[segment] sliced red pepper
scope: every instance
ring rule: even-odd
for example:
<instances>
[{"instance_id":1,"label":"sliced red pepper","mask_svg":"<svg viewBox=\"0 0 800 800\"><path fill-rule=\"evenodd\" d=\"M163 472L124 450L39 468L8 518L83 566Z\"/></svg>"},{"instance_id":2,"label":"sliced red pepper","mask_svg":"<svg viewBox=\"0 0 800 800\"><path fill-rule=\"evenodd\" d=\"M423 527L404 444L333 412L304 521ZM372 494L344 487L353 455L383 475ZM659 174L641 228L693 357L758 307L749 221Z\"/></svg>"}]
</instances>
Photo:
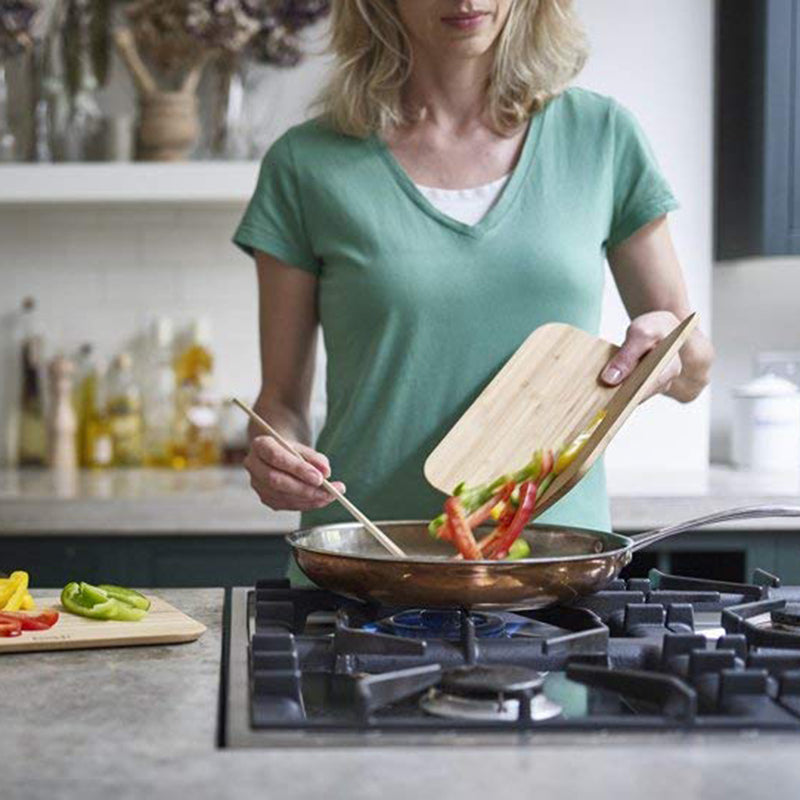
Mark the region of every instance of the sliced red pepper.
<instances>
[{"instance_id":1,"label":"sliced red pepper","mask_svg":"<svg viewBox=\"0 0 800 800\"><path fill-rule=\"evenodd\" d=\"M19 620L11 619L5 619L0 617L0 637L12 637L20 635L22 630L21 624Z\"/></svg>"},{"instance_id":2,"label":"sliced red pepper","mask_svg":"<svg viewBox=\"0 0 800 800\"><path fill-rule=\"evenodd\" d=\"M500 491L496 494L486 503L471 513L467 518L467 523L471 529L478 527L490 517L492 511L499 503L507 501L514 489L515 485L514 481L510 481L502 487Z\"/></svg>"},{"instance_id":3,"label":"sliced red pepper","mask_svg":"<svg viewBox=\"0 0 800 800\"><path fill-rule=\"evenodd\" d=\"M489 518L494 507L500 503L506 501L510 496L515 486L514 481L509 481L494 495L484 504L472 512L466 519L468 525L472 530L482 524ZM452 528L448 518L439 528L436 535L440 540L451 542L453 541Z\"/></svg>"},{"instance_id":4,"label":"sliced red pepper","mask_svg":"<svg viewBox=\"0 0 800 800\"><path fill-rule=\"evenodd\" d=\"M481 558L481 552L478 547L471 529L468 524L463 505L458 497L449 497L445 503L445 510L453 537L453 542L465 560L475 560Z\"/></svg>"},{"instance_id":5,"label":"sliced red pepper","mask_svg":"<svg viewBox=\"0 0 800 800\"><path fill-rule=\"evenodd\" d=\"M444 541L451 542L453 541L452 530L449 523L449 520L445 520L436 533L436 537Z\"/></svg>"},{"instance_id":6,"label":"sliced red pepper","mask_svg":"<svg viewBox=\"0 0 800 800\"><path fill-rule=\"evenodd\" d=\"M500 560L506 557L509 549L515 540L519 537L530 518L536 503L537 491L537 485L531 481L527 481L520 487L520 502L511 524L504 528L498 527L493 541L488 542L484 550L484 557L492 559Z\"/></svg>"},{"instance_id":7,"label":"sliced red pepper","mask_svg":"<svg viewBox=\"0 0 800 800\"><path fill-rule=\"evenodd\" d=\"M36 614L29 614L21 612L0 612L0 622L14 621L18 622L22 630L46 630L52 627L59 619L59 612L52 608L47 608Z\"/></svg>"}]
</instances>

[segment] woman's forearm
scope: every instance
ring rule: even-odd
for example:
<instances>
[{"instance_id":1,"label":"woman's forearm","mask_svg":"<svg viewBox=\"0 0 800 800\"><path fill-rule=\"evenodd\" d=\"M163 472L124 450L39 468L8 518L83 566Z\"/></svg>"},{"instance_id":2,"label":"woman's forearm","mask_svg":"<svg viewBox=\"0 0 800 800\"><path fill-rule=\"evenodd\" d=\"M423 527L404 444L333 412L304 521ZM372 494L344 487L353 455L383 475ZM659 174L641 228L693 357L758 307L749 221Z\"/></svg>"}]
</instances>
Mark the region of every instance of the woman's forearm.
<instances>
[{"instance_id":1,"label":"woman's forearm","mask_svg":"<svg viewBox=\"0 0 800 800\"><path fill-rule=\"evenodd\" d=\"M643 228L609 253L609 263L622 299L632 321L628 334L633 343L640 342L638 357L670 331L671 327L690 313L691 308L683 274L670 236L666 218L662 217ZM708 383L714 352L710 340L696 328L680 351L680 369L674 377L670 377L659 390L682 403L694 400Z\"/></svg>"},{"instance_id":2,"label":"woman's forearm","mask_svg":"<svg viewBox=\"0 0 800 800\"><path fill-rule=\"evenodd\" d=\"M311 425L308 409L303 409L281 400L268 391L261 391L254 405L254 410L271 424L282 435L292 441L307 445L311 445ZM249 440L264 434L251 419L248 429Z\"/></svg>"}]
</instances>

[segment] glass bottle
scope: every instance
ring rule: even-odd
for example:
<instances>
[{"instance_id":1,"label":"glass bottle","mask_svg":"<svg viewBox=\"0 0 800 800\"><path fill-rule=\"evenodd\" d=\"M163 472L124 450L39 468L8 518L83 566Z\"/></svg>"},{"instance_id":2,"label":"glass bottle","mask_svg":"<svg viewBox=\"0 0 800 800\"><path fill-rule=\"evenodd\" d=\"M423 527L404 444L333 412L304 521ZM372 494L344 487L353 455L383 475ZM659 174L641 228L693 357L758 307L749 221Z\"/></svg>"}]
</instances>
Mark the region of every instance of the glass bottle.
<instances>
[{"instance_id":1,"label":"glass bottle","mask_svg":"<svg viewBox=\"0 0 800 800\"><path fill-rule=\"evenodd\" d=\"M82 460L82 465L93 469L100 469L112 466L114 453L111 427L107 410L107 395L102 366L95 362L93 372L88 379L91 387L90 394L91 400L88 406L83 445Z\"/></svg>"},{"instance_id":2,"label":"glass bottle","mask_svg":"<svg viewBox=\"0 0 800 800\"><path fill-rule=\"evenodd\" d=\"M75 15L76 44L77 50L75 91L73 96L64 134L64 148L66 161L90 161L102 159L103 145L104 119L97 101L98 82L95 75L91 57L91 15L88 0L73 0L69 12Z\"/></svg>"},{"instance_id":3,"label":"glass bottle","mask_svg":"<svg viewBox=\"0 0 800 800\"><path fill-rule=\"evenodd\" d=\"M144 456L146 465L154 467L172 467L173 451L177 433L176 410L176 376L173 367L173 328L171 320L165 317L154 319L150 333L143 397L144 425Z\"/></svg>"},{"instance_id":4,"label":"glass bottle","mask_svg":"<svg viewBox=\"0 0 800 800\"><path fill-rule=\"evenodd\" d=\"M8 86L6 70L6 62L0 57L0 163L6 163L15 161L17 156L17 140L10 124Z\"/></svg>"},{"instance_id":5,"label":"glass bottle","mask_svg":"<svg viewBox=\"0 0 800 800\"><path fill-rule=\"evenodd\" d=\"M210 324L207 318L202 317L193 320L189 329L187 340L177 354L175 361L175 371L177 384L180 389L189 385L198 387L202 385L210 385L214 364L214 359L210 349L211 331Z\"/></svg>"},{"instance_id":6,"label":"glass bottle","mask_svg":"<svg viewBox=\"0 0 800 800\"><path fill-rule=\"evenodd\" d=\"M91 459L91 443L88 437L90 419L96 414L98 382L98 371L93 358L93 348L91 344L85 343L80 347L75 360L76 365L73 398L73 403L77 421L76 440L79 463L81 467L89 467Z\"/></svg>"},{"instance_id":7,"label":"glass bottle","mask_svg":"<svg viewBox=\"0 0 800 800\"><path fill-rule=\"evenodd\" d=\"M175 371L178 389L178 417L179 435L174 452L173 465L177 468L188 467L192 468L218 464L220 460L219 404L213 393L213 356L210 349L210 326L205 317L192 321L187 344L179 353L175 361Z\"/></svg>"},{"instance_id":8,"label":"glass bottle","mask_svg":"<svg viewBox=\"0 0 800 800\"><path fill-rule=\"evenodd\" d=\"M30 297L23 300L22 313L22 334L21 351L22 391L21 396L18 453L18 462L20 466L44 466L46 462L47 447L42 374L43 352L43 341L38 329L35 301Z\"/></svg>"},{"instance_id":9,"label":"glass bottle","mask_svg":"<svg viewBox=\"0 0 800 800\"><path fill-rule=\"evenodd\" d=\"M60 160L64 158L64 135L70 111L70 104L65 79L60 28L63 24L63 13L60 6L56 8L53 24L44 41L36 46L38 56L36 60L38 76L37 95L34 112L33 158L38 162Z\"/></svg>"},{"instance_id":10,"label":"glass bottle","mask_svg":"<svg viewBox=\"0 0 800 800\"><path fill-rule=\"evenodd\" d=\"M122 353L114 359L109 371L107 387L107 411L113 450L113 465L127 467L141 465L143 460L143 434L141 393L134 378L130 353Z\"/></svg>"}]
</instances>

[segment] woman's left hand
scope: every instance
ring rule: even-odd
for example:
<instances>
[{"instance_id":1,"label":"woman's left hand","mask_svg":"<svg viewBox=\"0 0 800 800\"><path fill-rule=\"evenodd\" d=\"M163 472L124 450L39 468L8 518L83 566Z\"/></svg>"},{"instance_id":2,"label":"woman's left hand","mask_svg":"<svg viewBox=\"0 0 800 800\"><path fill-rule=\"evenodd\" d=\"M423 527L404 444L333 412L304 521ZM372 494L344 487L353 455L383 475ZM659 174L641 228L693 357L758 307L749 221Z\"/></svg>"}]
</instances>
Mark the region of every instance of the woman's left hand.
<instances>
[{"instance_id":1,"label":"woman's left hand","mask_svg":"<svg viewBox=\"0 0 800 800\"><path fill-rule=\"evenodd\" d=\"M677 356L664 368L655 384L642 400L661 393L683 402L688 402L698 396L708 382L708 369L711 362L712 352L710 343L699 331L695 330ZM602 380L609 385L618 385L630 374L641 358L645 355L672 331L681 322L676 315L668 311L653 311L635 317L629 325L624 343L605 368L601 376Z\"/></svg>"}]
</instances>

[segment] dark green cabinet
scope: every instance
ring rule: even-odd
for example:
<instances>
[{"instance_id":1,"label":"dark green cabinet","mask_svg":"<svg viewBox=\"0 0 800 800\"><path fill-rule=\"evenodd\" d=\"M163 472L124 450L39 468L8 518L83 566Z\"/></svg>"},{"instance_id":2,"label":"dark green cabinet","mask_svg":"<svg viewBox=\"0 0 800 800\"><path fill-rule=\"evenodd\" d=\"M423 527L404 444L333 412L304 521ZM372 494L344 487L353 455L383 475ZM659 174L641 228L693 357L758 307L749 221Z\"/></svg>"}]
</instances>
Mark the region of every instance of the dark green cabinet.
<instances>
[{"instance_id":1,"label":"dark green cabinet","mask_svg":"<svg viewBox=\"0 0 800 800\"><path fill-rule=\"evenodd\" d=\"M50 587L63 585L70 580L81 579L91 582L106 582L158 588L252 585L257 579L283 577L288 564L289 552L282 536L231 535L222 536L91 536L75 537L53 536L16 536L0 535L0 571L27 569L35 585Z\"/></svg>"},{"instance_id":2,"label":"dark green cabinet","mask_svg":"<svg viewBox=\"0 0 800 800\"><path fill-rule=\"evenodd\" d=\"M716 256L721 260L751 256L800 254L800 48L800 0L717 0L716 110Z\"/></svg>"}]
</instances>

